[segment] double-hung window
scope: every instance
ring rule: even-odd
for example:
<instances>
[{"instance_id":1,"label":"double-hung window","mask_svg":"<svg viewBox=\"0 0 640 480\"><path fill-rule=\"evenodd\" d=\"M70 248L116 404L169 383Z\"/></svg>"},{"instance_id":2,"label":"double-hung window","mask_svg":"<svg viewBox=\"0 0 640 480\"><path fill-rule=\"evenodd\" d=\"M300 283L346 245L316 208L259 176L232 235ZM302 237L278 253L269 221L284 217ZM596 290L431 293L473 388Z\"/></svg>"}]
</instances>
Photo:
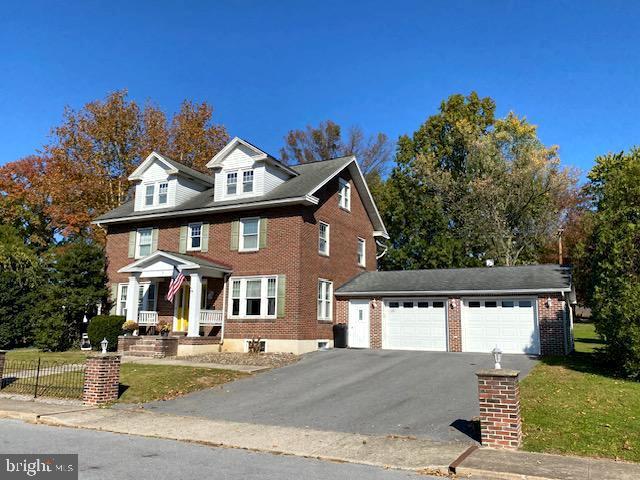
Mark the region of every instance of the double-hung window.
<instances>
[{"instance_id":1,"label":"double-hung window","mask_svg":"<svg viewBox=\"0 0 640 480\"><path fill-rule=\"evenodd\" d=\"M330 225L323 222L319 222L319 229L318 248L318 252L322 255L329 255Z\"/></svg>"},{"instance_id":2,"label":"double-hung window","mask_svg":"<svg viewBox=\"0 0 640 480\"><path fill-rule=\"evenodd\" d=\"M257 277L237 278L231 279L230 286L230 293L231 301L229 307L229 316L237 318L273 318L276 316L277 300L277 277Z\"/></svg>"},{"instance_id":3,"label":"double-hung window","mask_svg":"<svg viewBox=\"0 0 640 480\"><path fill-rule=\"evenodd\" d=\"M259 249L259 234L260 218L245 218L240 220L239 251L254 251Z\"/></svg>"},{"instance_id":4,"label":"double-hung window","mask_svg":"<svg viewBox=\"0 0 640 480\"><path fill-rule=\"evenodd\" d=\"M248 193L253 192L254 175L254 171L253 170L243 171L243 193Z\"/></svg>"},{"instance_id":5,"label":"double-hung window","mask_svg":"<svg viewBox=\"0 0 640 480\"><path fill-rule=\"evenodd\" d=\"M339 179L339 187L338 194L339 204L340 208L350 211L351 199L351 190L350 183L343 179Z\"/></svg>"},{"instance_id":6,"label":"double-hung window","mask_svg":"<svg viewBox=\"0 0 640 480\"><path fill-rule=\"evenodd\" d=\"M325 280L319 280L318 283L317 310L317 316L318 320L331 320L332 316L332 282Z\"/></svg>"},{"instance_id":7,"label":"double-hung window","mask_svg":"<svg viewBox=\"0 0 640 480\"><path fill-rule=\"evenodd\" d=\"M168 194L168 182L160 182L158 186L158 205L163 205L167 204Z\"/></svg>"},{"instance_id":8,"label":"double-hung window","mask_svg":"<svg viewBox=\"0 0 640 480\"><path fill-rule=\"evenodd\" d=\"M136 257L139 258L145 257L151 254L152 244L152 228L145 228L137 230L137 253Z\"/></svg>"},{"instance_id":9,"label":"double-hung window","mask_svg":"<svg viewBox=\"0 0 640 480\"><path fill-rule=\"evenodd\" d=\"M201 250L202 234L202 223L192 223L188 225L188 237L187 250L192 251L197 251Z\"/></svg>"},{"instance_id":10,"label":"double-hung window","mask_svg":"<svg viewBox=\"0 0 640 480\"><path fill-rule=\"evenodd\" d=\"M227 195L235 195L237 192L237 187L238 173L236 172L228 172L227 175L226 191Z\"/></svg>"},{"instance_id":11,"label":"double-hung window","mask_svg":"<svg viewBox=\"0 0 640 480\"><path fill-rule=\"evenodd\" d=\"M126 317L127 311L127 304L128 284L119 284L119 288L118 301L116 311L117 314Z\"/></svg>"},{"instance_id":12,"label":"double-hung window","mask_svg":"<svg viewBox=\"0 0 640 480\"><path fill-rule=\"evenodd\" d=\"M145 185L145 206L153 206L154 204L155 188L155 184Z\"/></svg>"},{"instance_id":13,"label":"double-hung window","mask_svg":"<svg viewBox=\"0 0 640 480\"><path fill-rule=\"evenodd\" d=\"M363 238L358 238L357 241L357 262L359 266L366 266L366 242Z\"/></svg>"}]
</instances>

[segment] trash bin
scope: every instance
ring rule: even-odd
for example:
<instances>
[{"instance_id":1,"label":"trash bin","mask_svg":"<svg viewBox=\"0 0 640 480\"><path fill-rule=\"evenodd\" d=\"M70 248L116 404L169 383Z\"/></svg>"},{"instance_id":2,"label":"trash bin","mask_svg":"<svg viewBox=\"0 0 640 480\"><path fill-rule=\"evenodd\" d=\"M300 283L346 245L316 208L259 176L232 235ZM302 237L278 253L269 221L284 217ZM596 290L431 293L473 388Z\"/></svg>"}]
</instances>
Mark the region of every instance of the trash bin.
<instances>
[{"instance_id":1,"label":"trash bin","mask_svg":"<svg viewBox=\"0 0 640 480\"><path fill-rule=\"evenodd\" d=\"M347 348L347 324L341 323L343 324L336 324L333 326L334 344L334 348Z\"/></svg>"}]
</instances>

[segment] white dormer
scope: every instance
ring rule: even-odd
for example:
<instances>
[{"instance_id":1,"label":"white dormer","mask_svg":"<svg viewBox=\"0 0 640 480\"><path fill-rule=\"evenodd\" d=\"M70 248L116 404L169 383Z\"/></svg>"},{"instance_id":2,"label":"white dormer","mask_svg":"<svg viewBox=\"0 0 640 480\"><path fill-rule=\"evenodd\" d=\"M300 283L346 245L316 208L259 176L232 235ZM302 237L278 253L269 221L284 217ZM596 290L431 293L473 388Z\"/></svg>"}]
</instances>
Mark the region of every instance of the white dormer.
<instances>
[{"instance_id":1,"label":"white dormer","mask_svg":"<svg viewBox=\"0 0 640 480\"><path fill-rule=\"evenodd\" d=\"M141 211L152 210L174 207L192 198L201 192L212 186L213 179L209 176L191 169L153 151L129 177L130 181L136 182L135 189L134 211Z\"/></svg>"},{"instance_id":2,"label":"white dormer","mask_svg":"<svg viewBox=\"0 0 640 480\"><path fill-rule=\"evenodd\" d=\"M221 201L262 196L297 174L296 172L253 145L235 136L218 154L217 153L207 165L214 173L215 180L214 201Z\"/></svg>"}]
</instances>

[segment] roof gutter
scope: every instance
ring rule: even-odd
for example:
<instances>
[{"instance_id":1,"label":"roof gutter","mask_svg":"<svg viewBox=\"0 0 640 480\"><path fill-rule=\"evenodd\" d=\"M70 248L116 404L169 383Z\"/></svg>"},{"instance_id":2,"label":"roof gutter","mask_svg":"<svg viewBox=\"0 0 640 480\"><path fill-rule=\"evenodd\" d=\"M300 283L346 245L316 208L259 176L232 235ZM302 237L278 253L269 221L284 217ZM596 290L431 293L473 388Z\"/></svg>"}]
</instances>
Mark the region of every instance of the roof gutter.
<instances>
[{"instance_id":1,"label":"roof gutter","mask_svg":"<svg viewBox=\"0 0 640 480\"><path fill-rule=\"evenodd\" d=\"M133 221L162 218L194 215L212 212L222 212L238 210L246 210L259 207L275 207L293 204L318 204L319 199L311 195L294 197L278 200L267 201L220 206L177 211L173 211L158 213L153 213L113 218L114 219L95 220L90 223L97 225L102 225L120 223L125 223Z\"/></svg>"},{"instance_id":2,"label":"roof gutter","mask_svg":"<svg viewBox=\"0 0 640 480\"><path fill-rule=\"evenodd\" d=\"M342 292L338 291L334 292L334 296L353 297L388 296L432 296L455 295L478 295L531 294L566 293L572 290L569 288L560 289L555 288L551 289L513 289L491 290L448 290L436 291L382 291Z\"/></svg>"}]
</instances>

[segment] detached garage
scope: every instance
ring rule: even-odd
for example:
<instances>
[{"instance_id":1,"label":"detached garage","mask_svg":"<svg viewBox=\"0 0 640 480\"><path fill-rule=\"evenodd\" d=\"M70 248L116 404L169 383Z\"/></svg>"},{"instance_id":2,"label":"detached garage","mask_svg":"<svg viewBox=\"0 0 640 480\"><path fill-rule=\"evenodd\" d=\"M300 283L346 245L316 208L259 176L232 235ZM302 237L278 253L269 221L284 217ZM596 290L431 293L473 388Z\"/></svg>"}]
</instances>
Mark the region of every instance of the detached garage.
<instances>
[{"instance_id":1,"label":"detached garage","mask_svg":"<svg viewBox=\"0 0 640 480\"><path fill-rule=\"evenodd\" d=\"M572 321L571 305L575 303L570 268L557 265L537 265L532 266L377 272L364 272L336 290L337 319L348 324L349 346L355 348L376 348L400 350L471 352L489 352L497 346L504 352L535 355L566 354L573 350Z\"/></svg>"}]
</instances>

